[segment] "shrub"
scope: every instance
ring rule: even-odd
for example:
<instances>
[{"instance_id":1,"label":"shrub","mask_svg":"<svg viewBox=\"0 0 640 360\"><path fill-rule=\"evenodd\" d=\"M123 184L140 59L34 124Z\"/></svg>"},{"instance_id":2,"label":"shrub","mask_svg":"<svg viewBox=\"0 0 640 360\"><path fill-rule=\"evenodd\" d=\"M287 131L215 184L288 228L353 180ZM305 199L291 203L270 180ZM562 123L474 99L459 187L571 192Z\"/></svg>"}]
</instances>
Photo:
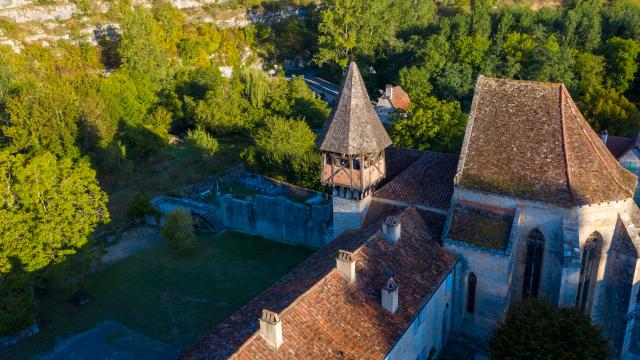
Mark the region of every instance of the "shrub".
<instances>
[{"instance_id":1,"label":"shrub","mask_svg":"<svg viewBox=\"0 0 640 360\"><path fill-rule=\"evenodd\" d=\"M525 301L517 307L510 309L502 323L493 336L490 342L491 358L496 360L507 359L515 360L520 359L532 360L541 359L607 359L608 353L608 343L603 337L599 328L592 325L590 318L573 308L563 308L559 309L544 301L531 299Z\"/></svg>"},{"instance_id":2,"label":"shrub","mask_svg":"<svg viewBox=\"0 0 640 360\"><path fill-rule=\"evenodd\" d=\"M206 131L203 129L199 128L195 130L189 130L185 139L185 143L189 150L200 156L204 160L208 160L212 159L217 152L219 147L218 141L214 138Z\"/></svg>"},{"instance_id":3,"label":"shrub","mask_svg":"<svg viewBox=\"0 0 640 360\"><path fill-rule=\"evenodd\" d=\"M189 255L195 251L195 242L196 238L194 228L194 222L189 211L181 209L176 209L166 215L165 223L162 230L162 234L167 240L171 248L179 255Z\"/></svg>"},{"instance_id":4,"label":"shrub","mask_svg":"<svg viewBox=\"0 0 640 360\"><path fill-rule=\"evenodd\" d=\"M147 215L151 215L159 219L160 213L158 209L151 205L150 198L147 194L143 193L137 193L134 197L127 211L127 215L131 220L138 221L142 219Z\"/></svg>"}]
</instances>

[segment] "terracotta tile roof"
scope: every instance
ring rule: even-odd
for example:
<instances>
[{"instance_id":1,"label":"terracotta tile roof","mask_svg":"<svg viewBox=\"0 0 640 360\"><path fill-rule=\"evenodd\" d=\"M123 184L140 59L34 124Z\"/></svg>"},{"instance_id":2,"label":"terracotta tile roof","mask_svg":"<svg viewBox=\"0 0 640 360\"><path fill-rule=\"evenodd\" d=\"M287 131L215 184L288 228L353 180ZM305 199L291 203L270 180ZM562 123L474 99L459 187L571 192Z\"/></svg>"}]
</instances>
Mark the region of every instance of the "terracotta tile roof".
<instances>
[{"instance_id":1,"label":"terracotta tile roof","mask_svg":"<svg viewBox=\"0 0 640 360\"><path fill-rule=\"evenodd\" d=\"M343 154L354 154L376 153L393 144L382 124L371 103L361 75L354 61L349 66L348 71L342 84L341 90L335 107L329 117L318 140L318 147L324 151Z\"/></svg>"},{"instance_id":2,"label":"terracotta tile roof","mask_svg":"<svg viewBox=\"0 0 640 360\"><path fill-rule=\"evenodd\" d=\"M546 202L568 207L626 199L633 196L636 180L635 176L620 166L582 116L563 85L535 82L486 78L481 76L477 83L461 157L461 168L457 184L461 187Z\"/></svg>"},{"instance_id":3,"label":"terracotta tile roof","mask_svg":"<svg viewBox=\"0 0 640 360\"><path fill-rule=\"evenodd\" d=\"M636 139L632 138L622 137L617 136L607 135L605 144L608 149L616 159L620 159L625 153L636 145Z\"/></svg>"},{"instance_id":4,"label":"terracotta tile roof","mask_svg":"<svg viewBox=\"0 0 640 360\"><path fill-rule=\"evenodd\" d=\"M513 214L502 214L496 213L483 209L462 205L455 205L451 218L451 222L446 238L454 240L469 243L481 247L502 250L506 248L508 241L514 217Z\"/></svg>"},{"instance_id":5,"label":"terracotta tile roof","mask_svg":"<svg viewBox=\"0 0 640 360\"><path fill-rule=\"evenodd\" d=\"M374 196L379 198L397 201L443 210L448 210L450 200L453 193L453 179L455 175L457 167L458 159L457 155L424 151L421 157L405 170L382 187L375 192Z\"/></svg>"},{"instance_id":6,"label":"terracotta tile roof","mask_svg":"<svg viewBox=\"0 0 640 360\"><path fill-rule=\"evenodd\" d=\"M402 227L402 239L394 246L390 245L381 234L379 222L357 231L347 232L305 261L301 265L218 326L196 344L181 355L181 359L221 359L230 357L236 359L324 359L328 358L343 359L384 358L429 297L455 265L456 259L433 240L428 227L414 208L406 208L397 215ZM279 313L282 324L284 343L277 351L269 347L258 333L258 319L265 308ZM386 280L384 272L388 267L399 285L399 310L393 315L380 306L380 290ZM335 259L339 249L355 252L357 280L350 285L335 268Z\"/></svg>"},{"instance_id":7,"label":"terracotta tile roof","mask_svg":"<svg viewBox=\"0 0 640 360\"><path fill-rule=\"evenodd\" d=\"M380 97L383 99L388 99L390 102L394 109L398 109L402 110L406 112L411 102L408 94L399 86L393 86L390 84L386 85L385 93ZM390 86L391 90L391 99L387 94L387 90Z\"/></svg>"}]
</instances>

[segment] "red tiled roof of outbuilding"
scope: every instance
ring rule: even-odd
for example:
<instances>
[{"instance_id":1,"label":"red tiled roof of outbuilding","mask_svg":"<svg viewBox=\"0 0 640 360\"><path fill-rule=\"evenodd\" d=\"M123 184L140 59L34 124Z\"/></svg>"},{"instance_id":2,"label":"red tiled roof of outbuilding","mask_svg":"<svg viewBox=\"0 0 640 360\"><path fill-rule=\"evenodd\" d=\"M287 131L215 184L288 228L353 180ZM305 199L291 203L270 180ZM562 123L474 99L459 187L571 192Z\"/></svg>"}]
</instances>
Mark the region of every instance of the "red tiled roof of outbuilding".
<instances>
[{"instance_id":1,"label":"red tiled roof of outbuilding","mask_svg":"<svg viewBox=\"0 0 640 360\"><path fill-rule=\"evenodd\" d=\"M454 267L457 259L441 247L416 209L411 207L402 209L397 215L402 227L399 243L392 245L382 236L380 222L344 234L305 261L301 265L219 325L210 333L181 355L181 359L221 359L230 357L236 359L319 359L334 358L345 359L384 358L407 328L417 313ZM259 334L257 323L261 312L264 308L280 313L284 342L277 350L269 347ZM386 279L384 272L388 267L399 285L399 310L393 315L380 306L380 291ZM356 259L356 281L350 284L335 268L335 259L339 249L353 252Z\"/></svg>"}]
</instances>

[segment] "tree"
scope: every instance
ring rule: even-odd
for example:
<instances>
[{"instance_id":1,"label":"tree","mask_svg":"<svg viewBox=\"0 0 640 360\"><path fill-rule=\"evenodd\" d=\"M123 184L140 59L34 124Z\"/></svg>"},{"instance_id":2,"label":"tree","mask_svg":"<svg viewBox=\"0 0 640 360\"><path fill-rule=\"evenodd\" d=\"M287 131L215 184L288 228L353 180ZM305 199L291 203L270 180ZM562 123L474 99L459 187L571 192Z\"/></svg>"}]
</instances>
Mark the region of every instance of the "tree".
<instances>
[{"instance_id":1,"label":"tree","mask_svg":"<svg viewBox=\"0 0 640 360\"><path fill-rule=\"evenodd\" d=\"M509 359L513 360L524 359L530 360L543 359L571 360L576 359L606 360L608 355L608 343L603 337L600 329L591 324L591 318L572 308L557 309L545 301L531 299L525 301L521 304L509 310L500 326L495 332L490 342L490 348L491 358L496 360Z\"/></svg>"},{"instance_id":2,"label":"tree","mask_svg":"<svg viewBox=\"0 0 640 360\"><path fill-rule=\"evenodd\" d=\"M194 229L194 223L190 211L183 209L176 209L166 215L165 221L161 232L163 236L168 242L171 248L179 255L190 255L195 249L195 245L196 237Z\"/></svg>"},{"instance_id":3,"label":"tree","mask_svg":"<svg viewBox=\"0 0 640 360\"><path fill-rule=\"evenodd\" d=\"M11 270L10 258L17 258L27 272L34 272L52 264L60 263L82 246L86 244L96 225L107 222L110 218L106 208L107 196L100 188L90 162L84 158L74 160L67 158L59 158L48 152L30 156L21 154L15 155L1 150L0 160L0 218L4 219L0 223L0 250L0 272L6 272Z\"/></svg>"},{"instance_id":4,"label":"tree","mask_svg":"<svg viewBox=\"0 0 640 360\"><path fill-rule=\"evenodd\" d=\"M640 44L633 40L614 37L606 41L603 47L603 51L606 61L607 78L609 85L621 92L627 91L638 69L637 57L640 52Z\"/></svg>"},{"instance_id":5,"label":"tree","mask_svg":"<svg viewBox=\"0 0 640 360\"><path fill-rule=\"evenodd\" d=\"M611 134L615 134L623 136L634 136L640 129L640 112L635 104L634 104L616 90L611 88L605 88L597 87L591 89L583 96L581 109L595 131L600 132L606 130Z\"/></svg>"},{"instance_id":6,"label":"tree","mask_svg":"<svg viewBox=\"0 0 640 360\"><path fill-rule=\"evenodd\" d=\"M427 97L413 102L410 106L406 117L398 117L392 131L392 138L396 146L435 151L455 153L459 151L462 144L466 123L466 115L461 111L459 102L453 101L440 101L433 97Z\"/></svg>"},{"instance_id":7,"label":"tree","mask_svg":"<svg viewBox=\"0 0 640 360\"><path fill-rule=\"evenodd\" d=\"M217 140L209 135L205 130L199 128L194 130L189 130L185 139L185 143L188 148L202 159L204 160L208 160L212 159L217 152L219 147Z\"/></svg>"},{"instance_id":8,"label":"tree","mask_svg":"<svg viewBox=\"0 0 640 360\"><path fill-rule=\"evenodd\" d=\"M137 193L134 197L132 201L127 210L127 217L135 222L138 222L144 220L145 216L148 215L154 216L157 220L161 215L158 209L151 204L151 200L150 196L144 193Z\"/></svg>"},{"instance_id":9,"label":"tree","mask_svg":"<svg viewBox=\"0 0 640 360\"><path fill-rule=\"evenodd\" d=\"M276 166L284 163L287 158L292 157L301 157L315 148L315 135L304 121L288 119L277 116L273 116L266 120L265 126L257 131L255 138L257 154L263 159L265 163L270 163Z\"/></svg>"},{"instance_id":10,"label":"tree","mask_svg":"<svg viewBox=\"0 0 640 360\"><path fill-rule=\"evenodd\" d=\"M163 41L166 37L161 28L154 18L151 11L141 6L137 6L135 9L127 11L124 15L121 22L122 37L119 50L121 60L123 66L133 72L147 76L154 82L166 81L168 75L170 70L171 60L169 52L166 50L167 46Z\"/></svg>"},{"instance_id":11,"label":"tree","mask_svg":"<svg viewBox=\"0 0 640 360\"><path fill-rule=\"evenodd\" d=\"M78 154L75 144L78 133L79 100L72 88L67 84L61 81L53 79L39 83L35 78L23 83L17 93L8 97L6 103L6 110L9 116L9 121L5 124L0 123L0 131L10 138L13 151L28 152L35 152L45 150L60 156Z\"/></svg>"}]
</instances>

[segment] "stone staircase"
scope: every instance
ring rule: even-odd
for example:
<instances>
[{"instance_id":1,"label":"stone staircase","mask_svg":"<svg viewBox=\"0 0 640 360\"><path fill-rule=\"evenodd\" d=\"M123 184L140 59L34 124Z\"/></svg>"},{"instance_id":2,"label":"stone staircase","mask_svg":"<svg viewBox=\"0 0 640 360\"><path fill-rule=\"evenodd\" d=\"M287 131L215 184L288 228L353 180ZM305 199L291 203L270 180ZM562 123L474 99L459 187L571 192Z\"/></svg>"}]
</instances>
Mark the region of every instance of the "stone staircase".
<instances>
[{"instance_id":1,"label":"stone staircase","mask_svg":"<svg viewBox=\"0 0 640 360\"><path fill-rule=\"evenodd\" d=\"M197 213L191 212L200 217L207 225L212 232L216 234L222 232L226 228L224 224L221 219L220 219L214 214L210 212L205 212Z\"/></svg>"}]
</instances>

